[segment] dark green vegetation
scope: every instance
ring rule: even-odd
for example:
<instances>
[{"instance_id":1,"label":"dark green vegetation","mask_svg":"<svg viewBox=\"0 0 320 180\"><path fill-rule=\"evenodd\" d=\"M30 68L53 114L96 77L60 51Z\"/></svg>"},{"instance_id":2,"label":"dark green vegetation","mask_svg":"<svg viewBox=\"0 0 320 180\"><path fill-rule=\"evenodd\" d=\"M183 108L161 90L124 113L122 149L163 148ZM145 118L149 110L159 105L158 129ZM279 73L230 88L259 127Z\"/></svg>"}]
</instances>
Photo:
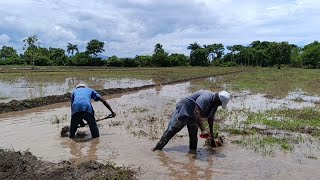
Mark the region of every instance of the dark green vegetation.
<instances>
[{"instance_id":1,"label":"dark green vegetation","mask_svg":"<svg viewBox=\"0 0 320 180\"><path fill-rule=\"evenodd\" d=\"M129 168L121 167L117 167L112 163L102 164L97 162L91 161L87 162L77 165L72 163L68 161L64 161L59 163L55 163L44 161L39 160L33 155L29 152L15 152L13 151L0 149L0 179L12 180L13 179L79 179L135 179L135 172Z\"/></svg>"},{"instance_id":2,"label":"dark green vegetation","mask_svg":"<svg viewBox=\"0 0 320 180\"><path fill-rule=\"evenodd\" d=\"M102 59L98 54L104 52L104 42L94 39L87 43L85 52L79 52L77 45L68 43L66 52L72 56L67 56L61 46L57 48L51 47L41 47L37 36L34 35L23 40L25 53L19 55L14 48L7 46L3 46L0 51L0 64L5 65L13 64L17 65L48 66L99 66L122 67L161 67L184 66L208 66L212 65L217 66L236 66L240 65L245 66L276 66L280 69L281 65L284 64L294 67L320 68L320 43L316 41L302 47L286 42L253 41L249 46L235 45L225 47L223 44L219 43L210 44L202 46L196 42L185 48L191 50L189 57L183 54L174 53L170 54L164 50L161 44L157 43L154 48L153 55L138 55L133 58L119 58L115 55L106 60Z\"/></svg>"}]
</instances>

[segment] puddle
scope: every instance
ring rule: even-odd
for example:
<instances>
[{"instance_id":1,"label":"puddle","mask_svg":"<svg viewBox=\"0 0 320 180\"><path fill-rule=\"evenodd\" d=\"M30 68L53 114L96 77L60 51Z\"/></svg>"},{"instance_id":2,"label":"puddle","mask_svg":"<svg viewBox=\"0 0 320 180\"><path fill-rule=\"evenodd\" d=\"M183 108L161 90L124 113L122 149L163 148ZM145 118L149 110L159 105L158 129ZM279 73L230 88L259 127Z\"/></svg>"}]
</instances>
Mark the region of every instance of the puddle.
<instances>
[{"instance_id":1,"label":"puddle","mask_svg":"<svg viewBox=\"0 0 320 180\"><path fill-rule=\"evenodd\" d=\"M151 152L166 127L171 113L174 109L176 102L189 94L191 83L161 86L129 94L119 94L106 97L109 103L117 114L115 118L99 122L100 138L90 141L86 138L76 141L60 137L61 127L68 125L70 117L70 102L56 104L19 112L14 112L0 115L0 136L0 147L17 150L28 150L38 157L42 157L42 159L57 162L64 160L70 160L77 163L90 160L96 160L103 163L113 161L119 166L130 166L135 169L139 169L138 174L140 179L318 179L320 174L319 165L319 160L306 158L306 154L312 151L313 156L320 157L318 142L309 142L311 148L302 145L297 147L294 152L286 153L281 151L277 153L276 157L266 157L228 142L223 146L214 150L203 147L204 139L199 139L197 156L188 154L188 135L186 127L174 137L161 152ZM246 91L234 96L229 105L228 111L244 108L252 110L265 110L271 108L278 108L287 106L300 108L314 105L309 102L298 102L286 99L268 99L261 95L252 95ZM100 118L109 113L102 103L94 101L93 105L96 111L96 117ZM56 119L62 120L57 124L53 124ZM90 134L88 127L82 129Z\"/></svg>"},{"instance_id":2,"label":"puddle","mask_svg":"<svg viewBox=\"0 0 320 180\"><path fill-rule=\"evenodd\" d=\"M127 88L138 87L146 85L150 85L154 83L152 80L129 79L103 78L97 78L93 77L85 79L70 78L70 77L62 81L56 81L52 80L51 82L37 82L29 81L23 78L18 79L12 82L2 81L0 79L0 102L8 102L14 99L18 100L27 99L52 95L60 95L64 94L68 92L72 92L75 86L80 83L84 83L91 87L91 88L98 89L123 88Z\"/></svg>"},{"instance_id":3,"label":"puddle","mask_svg":"<svg viewBox=\"0 0 320 180\"><path fill-rule=\"evenodd\" d=\"M274 109L288 108L295 109L307 107L314 107L315 105L313 101L303 101L299 102L294 99L291 98L291 95L284 99L271 99L266 97L266 95L258 93L259 94L252 94L248 91L243 91L239 93L236 92L231 95L233 95L232 99L232 103L228 104L229 108L233 110L246 109L253 112L264 111ZM319 98L317 97L313 97L309 96L310 99L316 100Z\"/></svg>"}]
</instances>

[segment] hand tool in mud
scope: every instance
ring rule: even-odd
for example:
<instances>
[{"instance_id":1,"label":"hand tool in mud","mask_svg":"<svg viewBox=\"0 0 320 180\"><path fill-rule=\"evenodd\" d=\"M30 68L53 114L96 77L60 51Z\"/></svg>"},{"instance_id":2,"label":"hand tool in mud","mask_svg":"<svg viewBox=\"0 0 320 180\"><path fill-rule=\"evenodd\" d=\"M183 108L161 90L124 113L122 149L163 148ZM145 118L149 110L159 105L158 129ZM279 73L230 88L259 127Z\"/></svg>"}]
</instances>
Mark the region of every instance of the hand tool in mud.
<instances>
[{"instance_id":1,"label":"hand tool in mud","mask_svg":"<svg viewBox=\"0 0 320 180\"><path fill-rule=\"evenodd\" d=\"M67 126L62 127L60 134L61 134L61 137L67 137L68 135L69 129L70 131L70 126L67 125ZM96 122L111 118L115 117L111 114L109 114L109 115L100 119L97 119ZM89 124L87 123L86 123L82 125L77 126L79 127L77 128L81 127L85 127L85 126Z\"/></svg>"}]
</instances>

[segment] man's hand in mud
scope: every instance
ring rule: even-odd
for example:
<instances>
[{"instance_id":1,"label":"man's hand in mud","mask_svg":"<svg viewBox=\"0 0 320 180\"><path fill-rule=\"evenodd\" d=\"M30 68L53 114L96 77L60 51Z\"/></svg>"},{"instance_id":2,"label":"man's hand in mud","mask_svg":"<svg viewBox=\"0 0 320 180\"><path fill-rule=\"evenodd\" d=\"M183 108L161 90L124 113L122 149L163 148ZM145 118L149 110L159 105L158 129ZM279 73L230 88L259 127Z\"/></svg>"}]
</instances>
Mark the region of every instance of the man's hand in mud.
<instances>
[{"instance_id":1,"label":"man's hand in mud","mask_svg":"<svg viewBox=\"0 0 320 180\"><path fill-rule=\"evenodd\" d=\"M208 131L207 130L203 130L200 135L201 138L211 139L211 137Z\"/></svg>"}]
</instances>

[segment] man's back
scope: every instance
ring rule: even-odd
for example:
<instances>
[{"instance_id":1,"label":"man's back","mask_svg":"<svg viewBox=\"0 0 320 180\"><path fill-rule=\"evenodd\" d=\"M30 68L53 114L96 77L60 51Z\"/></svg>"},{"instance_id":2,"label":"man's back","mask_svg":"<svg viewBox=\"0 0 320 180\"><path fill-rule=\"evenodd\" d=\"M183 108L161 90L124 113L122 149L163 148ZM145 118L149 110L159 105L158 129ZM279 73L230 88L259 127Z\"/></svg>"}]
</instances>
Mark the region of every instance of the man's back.
<instances>
[{"instance_id":1,"label":"man's back","mask_svg":"<svg viewBox=\"0 0 320 180\"><path fill-rule=\"evenodd\" d=\"M94 112L91 104L91 98L97 101L99 100L100 96L95 90L88 88L84 88L84 87L82 88L77 88L73 91L71 99L71 104L72 114L76 113L77 112L81 112L85 111L91 113L93 113Z\"/></svg>"}]
</instances>

